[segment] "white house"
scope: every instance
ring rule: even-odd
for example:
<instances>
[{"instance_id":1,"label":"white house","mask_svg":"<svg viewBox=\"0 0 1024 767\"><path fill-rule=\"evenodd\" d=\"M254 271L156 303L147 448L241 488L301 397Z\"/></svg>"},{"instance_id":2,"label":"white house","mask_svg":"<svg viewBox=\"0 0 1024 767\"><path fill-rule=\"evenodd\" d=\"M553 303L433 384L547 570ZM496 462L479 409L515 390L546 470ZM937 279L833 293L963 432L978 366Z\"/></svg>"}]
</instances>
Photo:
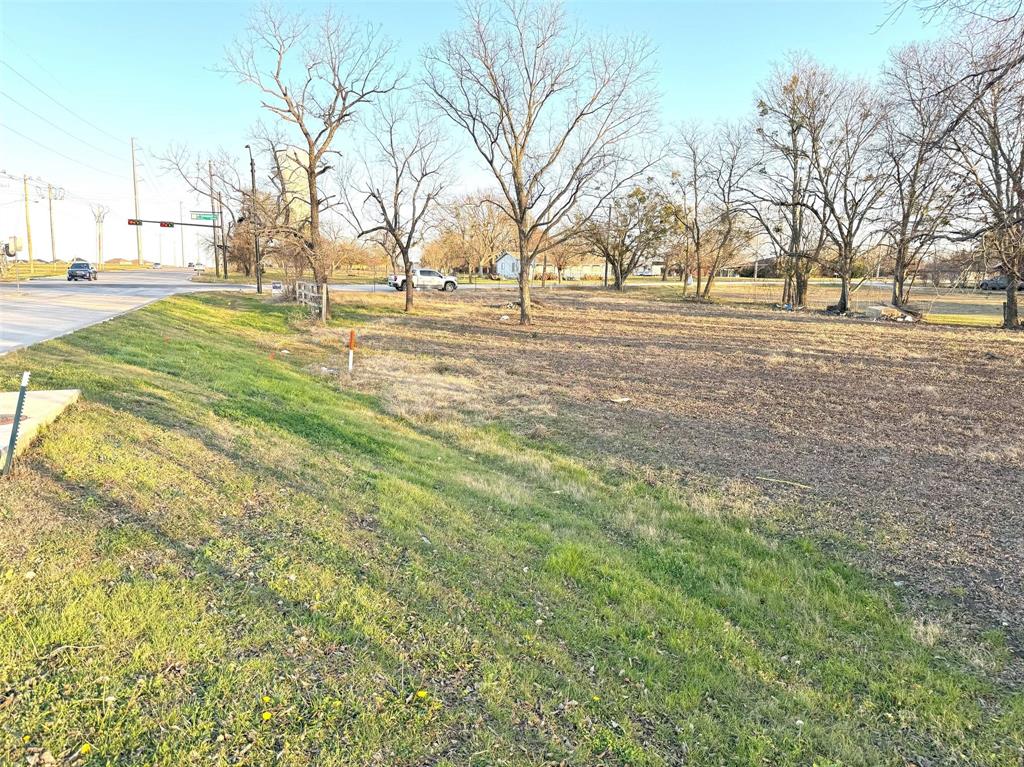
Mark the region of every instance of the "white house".
<instances>
[{"instance_id":1,"label":"white house","mask_svg":"<svg viewBox=\"0 0 1024 767\"><path fill-rule=\"evenodd\" d=\"M506 251L503 251L495 261L495 270L500 278L517 279L520 272L520 260Z\"/></svg>"}]
</instances>

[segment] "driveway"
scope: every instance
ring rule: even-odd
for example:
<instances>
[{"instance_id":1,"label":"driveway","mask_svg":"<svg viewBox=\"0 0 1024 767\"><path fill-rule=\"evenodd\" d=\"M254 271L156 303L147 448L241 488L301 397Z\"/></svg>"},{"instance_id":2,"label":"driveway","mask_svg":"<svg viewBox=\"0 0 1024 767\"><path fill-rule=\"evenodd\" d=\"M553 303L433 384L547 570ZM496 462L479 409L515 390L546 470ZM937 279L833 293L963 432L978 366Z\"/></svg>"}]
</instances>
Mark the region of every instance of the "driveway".
<instances>
[{"instance_id":1,"label":"driveway","mask_svg":"<svg viewBox=\"0 0 1024 767\"><path fill-rule=\"evenodd\" d=\"M0 283L0 355L22 347L63 335L111 318L173 294L209 290L238 289L239 286L194 283L190 281L191 270L164 269L131 271L101 272L96 282L69 282L63 277L38 279L13 283Z\"/></svg>"}]
</instances>

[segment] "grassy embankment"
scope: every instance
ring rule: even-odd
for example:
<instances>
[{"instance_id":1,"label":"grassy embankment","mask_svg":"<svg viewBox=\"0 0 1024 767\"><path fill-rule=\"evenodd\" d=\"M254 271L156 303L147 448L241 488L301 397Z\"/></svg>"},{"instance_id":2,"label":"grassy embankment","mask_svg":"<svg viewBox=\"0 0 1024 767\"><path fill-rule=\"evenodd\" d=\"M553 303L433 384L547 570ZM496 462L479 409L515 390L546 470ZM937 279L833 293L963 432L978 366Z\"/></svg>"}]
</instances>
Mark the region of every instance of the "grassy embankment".
<instances>
[{"instance_id":1,"label":"grassy embankment","mask_svg":"<svg viewBox=\"0 0 1024 767\"><path fill-rule=\"evenodd\" d=\"M334 330L311 332L294 310L245 298L206 295L169 299L118 320L3 358L0 379L8 386L27 367L36 387L82 387L86 403L51 427L0 491L0 761L20 762L47 752L69 763L178 765L214 761L251 764L584 764L1019 765L1024 747L1024 700L991 681L1004 649L996 642L963 659L900 615L892 593L802 541L766 539L729 514L730 498L710 496L695 510L670 488L573 460L552 444L530 444L501 429L448 420L422 424L396 419L320 365L341 367L338 339L370 312L348 301Z\"/></svg>"}]
</instances>

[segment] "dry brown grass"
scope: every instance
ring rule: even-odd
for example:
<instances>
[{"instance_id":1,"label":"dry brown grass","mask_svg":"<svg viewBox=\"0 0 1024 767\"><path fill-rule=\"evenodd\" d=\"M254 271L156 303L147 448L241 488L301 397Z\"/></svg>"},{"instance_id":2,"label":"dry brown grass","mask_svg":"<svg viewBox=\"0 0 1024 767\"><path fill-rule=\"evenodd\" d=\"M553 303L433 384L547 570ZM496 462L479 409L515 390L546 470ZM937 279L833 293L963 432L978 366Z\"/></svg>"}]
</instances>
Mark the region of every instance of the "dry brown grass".
<instances>
[{"instance_id":1,"label":"dry brown grass","mask_svg":"<svg viewBox=\"0 0 1024 767\"><path fill-rule=\"evenodd\" d=\"M362 334L366 349L358 379L383 394L394 412L425 420L465 415L501 418L529 436L554 439L589 457L597 455L677 483L716 488L736 496L738 510L793 532L842 542L848 553L921 596L937 597L980 626L1002 626L1018 646L1024 644L1024 455L1019 408L1011 414L1013 398L1024 396L1024 334L859 322L749 308L665 303L630 294L551 290L542 294L534 327L517 327L505 293L419 297L415 315L384 320ZM359 302L391 302L391 296L359 296Z\"/></svg>"}]
</instances>

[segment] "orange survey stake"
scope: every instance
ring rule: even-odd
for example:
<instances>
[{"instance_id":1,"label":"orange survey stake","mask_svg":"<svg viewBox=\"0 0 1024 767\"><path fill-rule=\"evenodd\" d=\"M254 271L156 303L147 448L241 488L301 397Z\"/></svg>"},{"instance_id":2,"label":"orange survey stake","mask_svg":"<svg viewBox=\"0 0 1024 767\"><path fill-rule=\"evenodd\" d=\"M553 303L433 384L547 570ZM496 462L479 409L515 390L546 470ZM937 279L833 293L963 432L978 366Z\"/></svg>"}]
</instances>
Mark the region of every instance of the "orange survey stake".
<instances>
[{"instance_id":1,"label":"orange survey stake","mask_svg":"<svg viewBox=\"0 0 1024 767\"><path fill-rule=\"evenodd\" d=\"M354 330L350 330L350 334L347 348L350 350L354 350L356 347L356 335Z\"/></svg>"}]
</instances>

